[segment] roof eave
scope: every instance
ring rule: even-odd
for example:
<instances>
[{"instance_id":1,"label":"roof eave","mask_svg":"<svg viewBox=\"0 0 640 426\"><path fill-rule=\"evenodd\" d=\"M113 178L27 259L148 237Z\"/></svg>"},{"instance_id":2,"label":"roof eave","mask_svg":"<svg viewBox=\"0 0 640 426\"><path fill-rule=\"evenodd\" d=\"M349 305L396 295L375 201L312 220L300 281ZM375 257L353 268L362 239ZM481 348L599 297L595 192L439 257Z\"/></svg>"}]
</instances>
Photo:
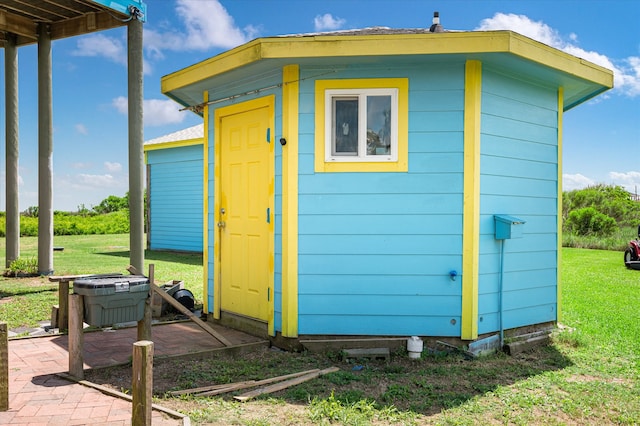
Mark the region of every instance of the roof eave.
<instances>
[{"instance_id":1,"label":"roof eave","mask_svg":"<svg viewBox=\"0 0 640 426\"><path fill-rule=\"evenodd\" d=\"M593 96L613 87L613 72L590 62L546 45L511 31L476 31L472 32L449 32L433 34L399 34L353 35L347 36L336 34L288 37L259 38L201 62L163 77L161 81L161 91L176 100L175 91L204 80L265 59L288 59L340 57L417 55L466 55L496 53L508 53L590 82L598 86Z\"/></svg>"}]
</instances>

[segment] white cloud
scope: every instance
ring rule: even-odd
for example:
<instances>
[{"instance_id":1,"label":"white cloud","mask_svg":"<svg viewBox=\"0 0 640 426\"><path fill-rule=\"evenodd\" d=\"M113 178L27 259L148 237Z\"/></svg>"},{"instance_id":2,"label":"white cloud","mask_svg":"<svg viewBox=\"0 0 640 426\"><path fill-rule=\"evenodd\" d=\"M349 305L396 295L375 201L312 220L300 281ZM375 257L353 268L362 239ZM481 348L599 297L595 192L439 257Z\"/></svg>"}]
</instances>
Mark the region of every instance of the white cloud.
<instances>
[{"instance_id":1,"label":"white cloud","mask_svg":"<svg viewBox=\"0 0 640 426\"><path fill-rule=\"evenodd\" d=\"M163 24L161 31L151 29L145 30L144 36L145 48L148 55L155 59L164 59L163 50L177 51L192 50L204 50L216 48L231 48L243 43L255 37L258 32L257 28L253 26L248 26L243 29L237 27L232 16L227 11L218 0L207 1L189 0L177 0L176 13L184 26L183 30L167 29Z\"/></svg>"},{"instance_id":2,"label":"white cloud","mask_svg":"<svg viewBox=\"0 0 640 426\"><path fill-rule=\"evenodd\" d=\"M182 25L180 29L171 27L164 22L159 22L159 30L145 27L143 37L144 49L146 56L143 63L144 73L148 75L152 73L152 63L147 59L156 60L161 60L165 57L163 51L167 50L172 51L206 50L216 48L231 48L243 43L255 37L259 32L258 28L250 25L242 29L236 26L233 18L218 0L176 0L176 14ZM103 57L122 65L127 65L127 49L125 39L110 37L100 34L78 37L77 48L72 54L78 56Z\"/></svg>"},{"instance_id":3,"label":"white cloud","mask_svg":"<svg viewBox=\"0 0 640 426\"><path fill-rule=\"evenodd\" d=\"M616 185L623 186L627 191L635 193L637 192L640 185L640 171L631 171L629 172L610 172L609 176L615 186Z\"/></svg>"},{"instance_id":4,"label":"white cloud","mask_svg":"<svg viewBox=\"0 0 640 426\"><path fill-rule=\"evenodd\" d=\"M77 133L84 135L88 135L88 130L84 124L83 124L80 123L75 125L75 129Z\"/></svg>"},{"instance_id":5,"label":"white cloud","mask_svg":"<svg viewBox=\"0 0 640 426\"><path fill-rule=\"evenodd\" d=\"M77 49L71 52L72 55L86 57L103 57L115 63L127 66L127 52L126 43L118 38L110 37L100 34L92 34L79 37L77 43ZM150 63L143 59L143 72L149 75L152 71L152 67Z\"/></svg>"},{"instance_id":6,"label":"white cloud","mask_svg":"<svg viewBox=\"0 0 640 426\"><path fill-rule=\"evenodd\" d=\"M143 101L144 126L159 126L169 124L174 124L181 123L185 119L187 112L180 110L180 105L171 100L152 99ZM124 115L128 114L128 98L121 96L112 100L112 106L119 112Z\"/></svg>"},{"instance_id":7,"label":"white cloud","mask_svg":"<svg viewBox=\"0 0 640 426\"><path fill-rule=\"evenodd\" d=\"M72 183L72 188L93 188L98 187L103 188L107 187L108 188L117 187L119 184L118 180L114 178L114 176L110 174L97 175L91 174L77 174L74 179L74 183Z\"/></svg>"},{"instance_id":8,"label":"white cloud","mask_svg":"<svg viewBox=\"0 0 640 426\"><path fill-rule=\"evenodd\" d=\"M71 165L71 167L74 169L89 169L93 166L92 163L86 162L76 162Z\"/></svg>"},{"instance_id":9,"label":"white cloud","mask_svg":"<svg viewBox=\"0 0 640 426\"><path fill-rule=\"evenodd\" d=\"M569 191L586 188L586 187L595 185L596 182L589 178L581 174L563 174L563 191Z\"/></svg>"},{"instance_id":10,"label":"white cloud","mask_svg":"<svg viewBox=\"0 0 640 426\"><path fill-rule=\"evenodd\" d=\"M541 21L534 21L524 15L497 13L493 17L482 20L480 24L475 30L485 31L496 30L511 30L578 57L582 58L614 71L614 90L631 97L640 96L640 57L631 57L615 61L600 53L586 50L576 45L578 37L575 33L569 34L567 41L559 32Z\"/></svg>"},{"instance_id":11,"label":"white cloud","mask_svg":"<svg viewBox=\"0 0 640 426\"><path fill-rule=\"evenodd\" d=\"M328 13L323 14L325 15L317 15L314 19L314 26L316 31L337 30L344 26L346 20L341 18L335 17Z\"/></svg>"},{"instance_id":12,"label":"white cloud","mask_svg":"<svg viewBox=\"0 0 640 426\"><path fill-rule=\"evenodd\" d=\"M115 162L111 162L105 161L104 164L105 169L109 172L116 173L122 171L122 164Z\"/></svg>"},{"instance_id":13,"label":"white cloud","mask_svg":"<svg viewBox=\"0 0 640 426\"><path fill-rule=\"evenodd\" d=\"M83 37L79 37L77 43L77 49L71 52L73 56L97 57L99 56L104 57L116 63L126 65L127 59L126 47L121 41L115 38L106 36L102 34L92 34Z\"/></svg>"}]
</instances>

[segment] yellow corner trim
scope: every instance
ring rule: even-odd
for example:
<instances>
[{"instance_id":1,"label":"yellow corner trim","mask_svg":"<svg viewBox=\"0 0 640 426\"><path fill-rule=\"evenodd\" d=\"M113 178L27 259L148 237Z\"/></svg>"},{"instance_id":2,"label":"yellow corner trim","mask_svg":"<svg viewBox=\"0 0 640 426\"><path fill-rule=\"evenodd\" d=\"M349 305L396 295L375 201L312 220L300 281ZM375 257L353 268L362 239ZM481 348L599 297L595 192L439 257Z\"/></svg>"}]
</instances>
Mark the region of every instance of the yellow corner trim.
<instances>
[{"instance_id":1,"label":"yellow corner trim","mask_svg":"<svg viewBox=\"0 0 640 426\"><path fill-rule=\"evenodd\" d=\"M380 78L378 79L351 79L317 80L315 87L315 172L408 172L408 88L409 84L407 78ZM398 88L398 161L380 162L343 162L337 163L325 161L325 91L333 89L372 89L375 88Z\"/></svg>"},{"instance_id":2,"label":"yellow corner trim","mask_svg":"<svg viewBox=\"0 0 640 426\"><path fill-rule=\"evenodd\" d=\"M282 252L282 333L284 337L297 337L298 333L298 193L298 158L299 150L298 146L299 108L299 65L288 65L283 68L283 137L287 140L287 144L282 148L282 167L283 171L282 210Z\"/></svg>"},{"instance_id":3,"label":"yellow corner trim","mask_svg":"<svg viewBox=\"0 0 640 426\"><path fill-rule=\"evenodd\" d=\"M479 249L480 184L480 144L482 65L480 61L470 59L466 64L465 74L464 151L463 237L462 286L461 339L472 340L478 338L478 273Z\"/></svg>"},{"instance_id":4,"label":"yellow corner trim","mask_svg":"<svg viewBox=\"0 0 640 426\"><path fill-rule=\"evenodd\" d=\"M563 187L562 183L563 169L562 159L563 141L563 113L564 107L563 102L564 94L564 90L561 86L558 91L558 135L557 146L558 157L557 161L558 165L558 172L557 181L558 185L557 190L558 198L557 203L558 207L557 218L557 264L556 269L557 273L556 278L557 294L556 321L560 323L562 315L562 306L561 302L562 292L561 269L562 261L562 225Z\"/></svg>"}]
</instances>

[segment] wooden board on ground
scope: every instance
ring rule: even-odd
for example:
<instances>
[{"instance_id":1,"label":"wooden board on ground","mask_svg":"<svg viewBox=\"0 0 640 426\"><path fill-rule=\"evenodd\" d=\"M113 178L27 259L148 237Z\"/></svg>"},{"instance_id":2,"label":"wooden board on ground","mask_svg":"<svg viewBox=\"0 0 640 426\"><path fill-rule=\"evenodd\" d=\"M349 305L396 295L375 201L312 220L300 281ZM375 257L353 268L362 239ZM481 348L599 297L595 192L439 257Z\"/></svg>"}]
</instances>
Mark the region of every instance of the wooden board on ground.
<instances>
[{"instance_id":1,"label":"wooden board on ground","mask_svg":"<svg viewBox=\"0 0 640 426\"><path fill-rule=\"evenodd\" d=\"M238 401L244 402L257 396L265 394L272 393L300 384L326 374L339 371L339 368L335 367L331 367L295 378L257 389L234 397Z\"/></svg>"}]
</instances>

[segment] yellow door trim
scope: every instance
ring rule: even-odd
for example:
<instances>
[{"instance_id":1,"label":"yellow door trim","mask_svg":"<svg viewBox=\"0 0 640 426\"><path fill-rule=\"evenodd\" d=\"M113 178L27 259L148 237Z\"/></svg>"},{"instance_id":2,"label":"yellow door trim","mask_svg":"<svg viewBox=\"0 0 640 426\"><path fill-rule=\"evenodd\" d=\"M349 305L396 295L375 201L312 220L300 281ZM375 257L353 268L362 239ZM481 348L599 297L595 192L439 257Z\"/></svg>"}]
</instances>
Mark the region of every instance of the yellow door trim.
<instances>
[{"instance_id":1,"label":"yellow door trim","mask_svg":"<svg viewBox=\"0 0 640 426\"><path fill-rule=\"evenodd\" d=\"M209 296L208 285L209 257L208 234L208 216L209 212L208 203L208 180L209 176L208 163L209 131L209 106L205 105L203 112L203 122L204 126L203 135L203 224L203 275L203 312L209 313ZM208 100L208 91L203 92L203 99Z\"/></svg>"},{"instance_id":2,"label":"yellow door trim","mask_svg":"<svg viewBox=\"0 0 640 426\"><path fill-rule=\"evenodd\" d=\"M461 339L470 340L476 339L478 335L478 273L479 251L480 183L480 144L482 68L481 62L476 60L467 60L465 71L464 132L464 172L463 217L462 296L461 331Z\"/></svg>"},{"instance_id":3,"label":"yellow door trim","mask_svg":"<svg viewBox=\"0 0 640 426\"><path fill-rule=\"evenodd\" d=\"M557 214L557 261L556 269L557 273L556 278L557 294L556 321L560 323L562 314L561 305L562 288L561 273L562 249L562 234L563 192L562 177L563 173L562 160L563 138L563 130L564 90L562 86L558 90L558 138L557 142L558 146L557 151L558 176L557 177L557 205L558 209Z\"/></svg>"},{"instance_id":4,"label":"yellow door trim","mask_svg":"<svg viewBox=\"0 0 640 426\"><path fill-rule=\"evenodd\" d=\"M299 152L298 139L299 85L299 65L288 65L283 68L283 136L287 142L282 148L282 157L283 181L282 196L283 200L282 243L282 335L286 337L297 337L298 333L298 156ZM270 330L271 335L275 334L275 330Z\"/></svg>"},{"instance_id":5,"label":"yellow door trim","mask_svg":"<svg viewBox=\"0 0 640 426\"><path fill-rule=\"evenodd\" d=\"M214 281L214 305L213 310L214 318L220 318L221 302L221 288L220 281L221 271L220 232L215 224L221 221L220 210L221 178L221 124L224 117L266 107L270 113L269 125L271 137L269 148L268 172L270 177L268 198L271 215L268 228L268 267L269 271L268 284L268 329L273 331L274 327L274 241L275 167L274 158L275 96L271 95L216 109L214 113L214 176L213 229L214 269L213 273Z\"/></svg>"}]
</instances>

